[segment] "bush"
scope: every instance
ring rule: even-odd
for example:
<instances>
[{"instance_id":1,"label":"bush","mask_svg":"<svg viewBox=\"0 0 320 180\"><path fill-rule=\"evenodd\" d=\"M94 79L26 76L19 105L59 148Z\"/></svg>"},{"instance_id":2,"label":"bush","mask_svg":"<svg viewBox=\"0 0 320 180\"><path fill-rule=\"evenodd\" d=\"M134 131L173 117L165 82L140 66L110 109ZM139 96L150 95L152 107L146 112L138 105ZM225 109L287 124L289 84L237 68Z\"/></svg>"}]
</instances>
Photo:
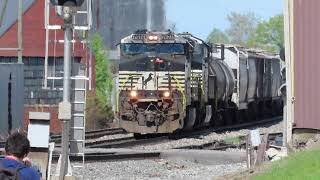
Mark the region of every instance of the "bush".
<instances>
[{"instance_id":1,"label":"bush","mask_svg":"<svg viewBox=\"0 0 320 180\"><path fill-rule=\"evenodd\" d=\"M112 109L111 107L101 103L101 102L98 98L94 92L90 92L87 94L86 121L86 129L89 130L100 129L109 127L109 124L113 122L113 114Z\"/></svg>"},{"instance_id":2,"label":"bush","mask_svg":"<svg viewBox=\"0 0 320 180\"><path fill-rule=\"evenodd\" d=\"M87 94L86 121L86 129L98 129L108 127L108 123L111 123L113 120L113 114L111 104L111 96L113 85L113 80L108 58L107 57L107 52L104 46L102 38L99 34L94 34L91 39L91 49L95 57L96 65L95 64L96 78L96 88L95 92L91 92Z\"/></svg>"}]
</instances>

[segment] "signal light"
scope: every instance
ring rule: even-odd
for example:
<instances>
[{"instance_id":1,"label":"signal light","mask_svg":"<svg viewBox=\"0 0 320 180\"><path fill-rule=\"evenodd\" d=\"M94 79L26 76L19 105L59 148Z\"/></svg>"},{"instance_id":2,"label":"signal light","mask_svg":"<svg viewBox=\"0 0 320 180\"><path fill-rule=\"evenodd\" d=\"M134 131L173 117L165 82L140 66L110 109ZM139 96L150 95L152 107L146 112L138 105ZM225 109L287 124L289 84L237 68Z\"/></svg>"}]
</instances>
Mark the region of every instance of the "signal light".
<instances>
[{"instance_id":1,"label":"signal light","mask_svg":"<svg viewBox=\"0 0 320 180\"><path fill-rule=\"evenodd\" d=\"M82 5L84 1L85 0L50 0L51 4L54 6L65 6L74 7L78 7L82 6Z\"/></svg>"}]
</instances>

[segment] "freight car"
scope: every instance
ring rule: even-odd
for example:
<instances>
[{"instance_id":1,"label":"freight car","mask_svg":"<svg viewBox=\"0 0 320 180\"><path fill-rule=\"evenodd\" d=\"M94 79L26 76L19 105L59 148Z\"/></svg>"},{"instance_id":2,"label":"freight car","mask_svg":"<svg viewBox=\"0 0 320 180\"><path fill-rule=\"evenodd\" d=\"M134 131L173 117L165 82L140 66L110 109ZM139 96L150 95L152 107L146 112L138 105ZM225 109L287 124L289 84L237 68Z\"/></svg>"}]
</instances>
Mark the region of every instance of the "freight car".
<instances>
[{"instance_id":1,"label":"freight car","mask_svg":"<svg viewBox=\"0 0 320 180\"><path fill-rule=\"evenodd\" d=\"M202 40L188 33L177 34L169 31L165 32L151 32L142 30L123 38L119 46L120 59L116 85L116 92L115 114L121 128L136 134L171 133L180 130L191 130L205 126L222 126L251 121L274 116L281 113L282 99L277 95L277 91L281 84L280 67L280 60L276 57L234 46L213 46L206 43Z\"/></svg>"}]
</instances>

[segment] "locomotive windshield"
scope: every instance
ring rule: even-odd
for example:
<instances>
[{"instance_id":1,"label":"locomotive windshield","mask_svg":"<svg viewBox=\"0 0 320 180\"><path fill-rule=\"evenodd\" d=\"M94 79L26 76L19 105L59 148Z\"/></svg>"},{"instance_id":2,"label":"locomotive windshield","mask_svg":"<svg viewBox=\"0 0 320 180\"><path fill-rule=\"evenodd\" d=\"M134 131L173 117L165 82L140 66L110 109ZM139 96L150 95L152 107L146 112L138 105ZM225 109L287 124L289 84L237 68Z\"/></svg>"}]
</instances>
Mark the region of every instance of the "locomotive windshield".
<instances>
[{"instance_id":1,"label":"locomotive windshield","mask_svg":"<svg viewBox=\"0 0 320 180\"><path fill-rule=\"evenodd\" d=\"M185 63L185 58L175 59L174 61L166 59L145 57L146 58L131 59L133 60L125 61L120 61L119 66L119 70L122 71L184 71L185 66L184 61Z\"/></svg>"},{"instance_id":2,"label":"locomotive windshield","mask_svg":"<svg viewBox=\"0 0 320 180\"><path fill-rule=\"evenodd\" d=\"M127 55L136 55L148 52L164 53L171 54L183 54L185 53L183 44L172 43L150 44L152 43L147 44L132 43L128 43L124 44L121 44L121 52Z\"/></svg>"}]
</instances>

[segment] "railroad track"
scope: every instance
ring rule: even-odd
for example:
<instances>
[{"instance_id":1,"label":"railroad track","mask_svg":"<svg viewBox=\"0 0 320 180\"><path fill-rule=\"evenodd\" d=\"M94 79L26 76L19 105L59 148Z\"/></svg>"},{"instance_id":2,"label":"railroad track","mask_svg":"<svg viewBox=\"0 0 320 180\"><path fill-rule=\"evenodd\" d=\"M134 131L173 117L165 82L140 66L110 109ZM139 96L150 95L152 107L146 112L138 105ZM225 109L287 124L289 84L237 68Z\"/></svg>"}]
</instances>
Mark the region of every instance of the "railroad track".
<instances>
[{"instance_id":1,"label":"railroad track","mask_svg":"<svg viewBox=\"0 0 320 180\"><path fill-rule=\"evenodd\" d=\"M207 150L225 150L229 148L238 148L238 146L233 144L228 144L222 141L215 141L211 142L198 145L191 145L185 146L174 148L175 149L190 149Z\"/></svg>"},{"instance_id":2,"label":"railroad track","mask_svg":"<svg viewBox=\"0 0 320 180\"><path fill-rule=\"evenodd\" d=\"M125 132L123 129L119 128L105 128L107 129L103 129L91 131L87 131L85 135L85 138L88 139L94 139L109 135L122 134L126 133ZM51 136L50 137L50 141L53 142L57 143L61 143L61 135L53 135Z\"/></svg>"},{"instance_id":3,"label":"railroad track","mask_svg":"<svg viewBox=\"0 0 320 180\"><path fill-rule=\"evenodd\" d=\"M170 135L169 134L170 139L175 139L188 138L188 137L204 135L209 134L213 132L217 132L217 133L226 131L231 130L237 130L243 128L250 128L259 125L265 124L278 122L282 120L283 118L282 116L278 116L278 117L271 118L262 120L239 124L226 126L221 127L207 128L202 128L192 131L185 131L183 132Z\"/></svg>"},{"instance_id":4,"label":"railroad track","mask_svg":"<svg viewBox=\"0 0 320 180\"><path fill-rule=\"evenodd\" d=\"M161 156L161 152L126 152L118 153L114 152L100 153L94 153L90 152L92 153L86 153L84 157L86 162L97 162L97 161L101 162L108 161L131 160L155 159L159 159ZM244 148L245 144L241 143L237 145L232 144L228 144L222 141L212 141L214 142L210 142L198 145L194 145L186 146L175 148L173 149L191 149L212 150L225 150L229 148ZM269 134L269 140L273 140L274 138L278 136L282 136L282 133L278 132L279 133L273 133ZM82 157L78 156L70 156L70 160L78 162L82 161ZM155 143L162 138L164 140L167 138L163 137L158 137L160 138L152 138L151 140ZM143 139L138 141L141 143L150 143L149 139ZM59 154L54 154L53 157L53 161L57 161L59 157ZM122 142L122 145L118 145L121 143L115 146L129 145L129 146L133 144ZM244 135L242 139L246 139ZM136 142L134 145L140 144ZM262 137L265 134L261 134ZM109 147L112 144L108 144Z\"/></svg>"},{"instance_id":5,"label":"railroad track","mask_svg":"<svg viewBox=\"0 0 320 180\"><path fill-rule=\"evenodd\" d=\"M214 132L221 132L229 130L234 130L242 128L248 128L262 124L266 124L278 121L282 119L282 117L278 117L269 119L237 125L215 128L205 129L201 129L191 132L185 132L177 134L150 138L146 139L136 139L132 136L125 137L113 139L102 140L96 141L86 142L86 148L123 148L136 146L141 145L150 145L173 140L176 139L192 137L208 134ZM85 153L85 161L89 162L92 161L105 161L128 160L151 159L156 159L160 157L160 152L131 152L129 153ZM237 145L233 144L229 144L222 141L214 141L201 144L178 147L173 149L188 149L211 150L225 150L229 148L240 148L244 146L243 142ZM101 129L103 130L91 131L86 133L86 137L98 137L116 133L120 134L120 129L108 130L110 129ZM279 132L280 133L275 133L269 134L269 139L274 140L278 136L283 134ZM71 161L81 161L83 157L70 156ZM58 159L58 155L54 155L53 157L54 161ZM59 138L56 135L55 138ZM2 143L4 146L4 141Z\"/></svg>"},{"instance_id":6,"label":"railroad track","mask_svg":"<svg viewBox=\"0 0 320 180\"><path fill-rule=\"evenodd\" d=\"M86 137L91 138L96 138L96 136L100 137L105 135L116 134L121 134L126 132L121 128L107 128L105 129L101 129L97 130L89 131L86 132Z\"/></svg>"},{"instance_id":7,"label":"railroad track","mask_svg":"<svg viewBox=\"0 0 320 180\"><path fill-rule=\"evenodd\" d=\"M131 152L127 153L86 153L84 157L85 157L85 161L88 162L95 161L93 162L102 161L107 161L126 160L133 160L152 159L156 159L160 158L160 152ZM73 161L77 161L81 162L82 160L82 156L69 156L70 160ZM57 162L59 158L59 154L54 154L53 156L53 160Z\"/></svg>"},{"instance_id":8,"label":"railroad track","mask_svg":"<svg viewBox=\"0 0 320 180\"><path fill-rule=\"evenodd\" d=\"M136 139L132 136L113 139L110 139L95 141L86 142L86 148L121 148L140 145L144 145L148 144L149 145L172 140L173 139L178 139L204 135L214 132L220 132L229 130L233 130L243 128L248 128L259 125L264 124L271 123L282 120L282 116L272 118L259 121L251 122L240 124L222 127L205 129L199 129L194 131L177 133L153 138L143 139ZM86 139L93 139L108 135L121 134L125 133L123 129L117 128L109 129L103 129L94 131L90 131L86 132ZM212 143L200 145L199 147L189 147L195 149L214 149L217 147L212 147L217 142L212 142ZM52 136L51 139L58 144L55 146L59 146L59 142L61 142L61 136ZM2 144L4 147L4 142L0 143L0 148ZM227 146L229 145L224 145Z\"/></svg>"},{"instance_id":9,"label":"railroad track","mask_svg":"<svg viewBox=\"0 0 320 180\"><path fill-rule=\"evenodd\" d=\"M209 150L225 150L229 148L233 148L244 149L246 146L246 136L238 136L241 142L240 142L236 144L227 143L222 140L220 141L214 141L201 144L184 146L178 147L173 149L190 149ZM283 137L283 133L281 132L275 132L277 133L272 133L268 134L268 143L273 143L277 137ZM262 137L266 134L262 133L259 135Z\"/></svg>"},{"instance_id":10,"label":"railroad track","mask_svg":"<svg viewBox=\"0 0 320 180\"><path fill-rule=\"evenodd\" d=\"M166 142L171 140L167 137L169 136L159 136L161 137L157 137L145 139L136 139L133 137L128 137L110 140L107 140L102 143L100 142L92 143L89 145L88 146L86 142L86 148L120 148L131 147L139 145L150 145L162 142Z\"/></svg>"},{"instance_id":11,"label":"railroad track","mask_svg":"<svg viewBox=\"0 0 320 180\"><path fill-rule=\"evenodd\" d=\"M91 147L105 144L110 143L125 141L135 140L136 139L132 136L128 136L130 137L125 137L112 139L108 139L96 141L87 142L86 141L85 146L89 148Z\"/></svg>"},{"instance_id":12,"label":"railroad track","mask_svg":"<svg viewBox=\"0 0 320 180\"><path fill-rule=\"evenodd\" d=\"M143 139L135 139L133 136L114 139L100 140L98 141L86 142L86 147L89 148L121 148L140 145L144 145L149 144L147 145L178 139L187 138L208 134L214 132L221 132L229 130L233 130L243 128L245 127L248 128L259 125L264 124L271 123L282 120L282 115L281 117L277 117L263 120L254 122L250 122L242 124L222 127L206 129L200 129L193 131L188 132L188 131L183 132L174 134L165 135L161 135L158 137L149 138ZM213 150L216 147L212 147L208 144L206 145L201 146L203 147L198 147L198 149L210 149L210 146ZM211 143L215 143L217 142L213 142Z\"/></svg>"}]
</instances>

